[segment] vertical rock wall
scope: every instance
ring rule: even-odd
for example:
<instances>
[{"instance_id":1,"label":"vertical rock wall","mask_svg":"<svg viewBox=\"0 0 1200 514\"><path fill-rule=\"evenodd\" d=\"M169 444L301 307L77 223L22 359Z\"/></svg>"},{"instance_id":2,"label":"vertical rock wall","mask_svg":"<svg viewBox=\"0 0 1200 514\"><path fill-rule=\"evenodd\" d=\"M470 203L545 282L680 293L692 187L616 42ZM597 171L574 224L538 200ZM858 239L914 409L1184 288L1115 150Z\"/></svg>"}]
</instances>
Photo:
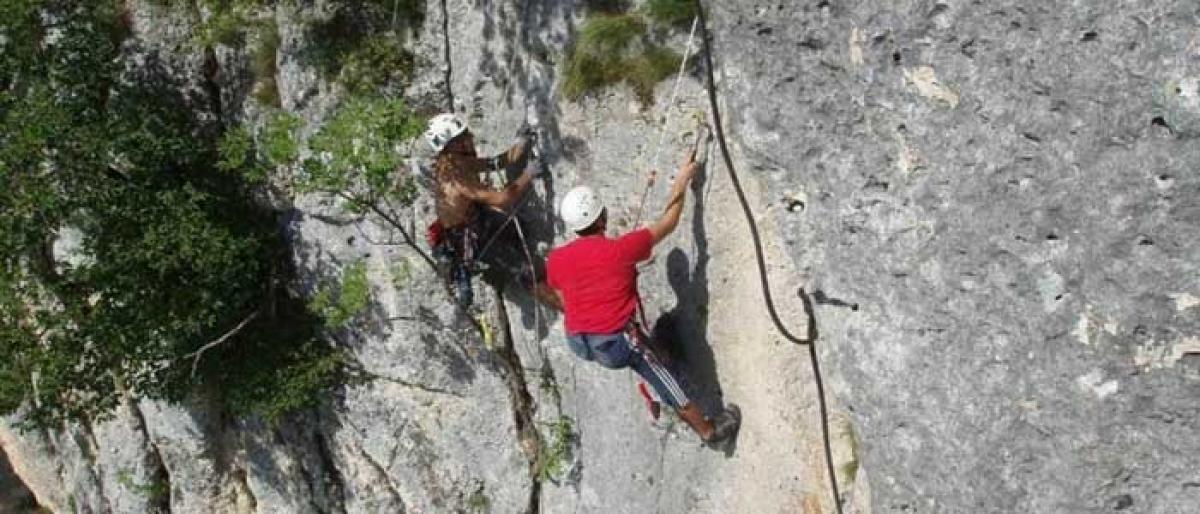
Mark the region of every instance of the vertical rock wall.
<instances>
[{"instance_id":1,"label":"vertical rock wall","mask_svg":"<svg viewBox=\"0 0 1200 514\"><path fill-rule=\"evenodd\" d=\"M806 0L795 2L708 2L719 88L735 158L762 228L777 302L793 331L808 324L796 291L804 285L816 307L818 346L832 392L835 457L842 489L853 509L906 512L1077 512L1109 509L1183 513L1200 502L1196 465L1200 282L1194 250L1199 242L1200 12L1193 2L1073 3L906 0L892 3ZM724 171L714 159L691 192L683 223L640 274L650 318L675 320L689 390L706 409L737 402L747 417L739 442L723 454L706 449L674 418L650 423L631 376L579 361L562 345L561 320L518 291L476 293L499 348L487 349L451 307L424 261L404 247L373 244L392 236L370 220L349 216L328 197L297 197L288 221L297 261L309 286L357 260L366 261L375 305L342 340L369 379L338 390L323 407L274 427L222 416L203 406L127 402L110 421L37 434L0 428L0 443L40 504L57 512L831 512L807 352L776 335L763 311L750 241ZM551 172L521 212L539 252L568 238L551 213L562 193L579 182L595 186L608 203L615 230L632 226L645 191L644 221L658 214L670 173L708 109L699 70L691 66L671 102L672 82L663 83L648 106L621 86L573 103L559 98L557 73L586 9L582 3L431 0L413 45L419 66L405 93L422 110L454 109L467 117L484 152L500 152L522 121L538 125ZM203 110L228 122L257 123L265 112L250 102L247 51L233 48L196 49L188 32L205 10L133 1L138 56L156 55L186 80ZM277 63L281 105L316 130L345 94L302 58L309 22L330 15L328 2L280 5L274 12L281 40ZM563 418L573 433L555 473L537 474ZM404 213L417 228L432 218L427 201ZM662 42L682 52L687 34L675 29ZM664 172L649 186L646 172L657 164Z\"/></svg>"},{"instance_id":2,"label":"vertical rock wall","mask_svg":"<svg viewBox=\"0 0 1200 514\"><path fill-rule=\"evenodd\" d=\"M719 2L713 5L724 94L740 148L743 172L770 180L788 246L816 301L821 353L856 427L876 509L903 512L1191 512L1200 503L1196 462L1200 357L1193 354L1200 331L1198 247L1200 243L1200 153L1195 125L1200 109L1195 90L1200 71L1200 10L1194 2L970 2L966 1L804 2L764 4Z\"/></svg>"}]
</instances>

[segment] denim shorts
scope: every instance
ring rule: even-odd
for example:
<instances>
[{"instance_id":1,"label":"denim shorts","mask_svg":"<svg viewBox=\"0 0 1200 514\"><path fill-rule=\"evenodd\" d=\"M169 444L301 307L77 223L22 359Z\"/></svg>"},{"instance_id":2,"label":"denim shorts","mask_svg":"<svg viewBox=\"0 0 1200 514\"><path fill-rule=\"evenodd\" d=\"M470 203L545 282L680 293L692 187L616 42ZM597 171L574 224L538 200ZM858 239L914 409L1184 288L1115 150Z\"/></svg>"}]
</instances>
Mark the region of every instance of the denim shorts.
<instances>
[{"instance_id":1,"label":"denim shorts","mask_svg":"<svg viewBox=\"0 0 1200 514\"><path fill-rule=\"evenodd\" d=\"M690 401L675 376L652 355L644 351L640 346L631 343L630 337L644 337L639 328L631 325L628 331L609 334L591 334L585 333L569 335L567 341L571 351L584 360L593 361L609 369L631 368L646 382L652 387L663 402L674 408L680 408L688 405Z\"/></svg>"}]
</instances>

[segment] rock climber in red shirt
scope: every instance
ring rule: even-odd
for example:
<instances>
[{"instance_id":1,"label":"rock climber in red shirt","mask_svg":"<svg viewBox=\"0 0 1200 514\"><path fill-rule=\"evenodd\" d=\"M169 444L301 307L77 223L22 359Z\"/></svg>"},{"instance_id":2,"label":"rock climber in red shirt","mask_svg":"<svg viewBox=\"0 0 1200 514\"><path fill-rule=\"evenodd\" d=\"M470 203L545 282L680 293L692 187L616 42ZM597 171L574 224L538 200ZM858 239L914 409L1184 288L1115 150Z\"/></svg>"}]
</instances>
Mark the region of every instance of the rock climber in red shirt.
<instances>
[{"instance_id":1,"label":"rock climber in red shirt","mask_svg":"<svg viewBox=\"0 0 1200 514\"><path fill-rule=\"evenodd\" d=\"M647 346L648 336L635 319L638 302L635 264L650 257L653 246L663 240L676 228L682 212L689 183L699 168L693 157L678 171L665 211L655 223L614 239L606 236L607 214L605 207L593 190L585 186L576 187L565 195L560 208L560 213L566 226L578 235L576 239L552 251L547 262L548 283L559 295L563 307L569 347L578 356L611 369L632 368L708 444L730 439L740 426L740 410L732 404L710 420L698 405L690 400L672 373Z\"/></svg>"}]
</instances>

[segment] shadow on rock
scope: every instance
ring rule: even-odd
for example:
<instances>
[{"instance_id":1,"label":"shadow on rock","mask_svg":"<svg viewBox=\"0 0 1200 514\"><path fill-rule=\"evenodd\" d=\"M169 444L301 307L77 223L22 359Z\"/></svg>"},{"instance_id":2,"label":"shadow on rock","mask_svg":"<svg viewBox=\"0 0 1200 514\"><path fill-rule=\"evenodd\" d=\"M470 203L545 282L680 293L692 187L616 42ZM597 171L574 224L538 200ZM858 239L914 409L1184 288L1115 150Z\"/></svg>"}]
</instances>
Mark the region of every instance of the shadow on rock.
<instances>
[{"instance_id":1,"label":"shadow on rock","mask_svg":"<svg viewBox=\"0 0 1200 514\"><path fill-rule=\"evenodd\" d=\"M689 269L687 257L682 250L675 249L668 256L668 277L678 300L676 306L669 311L661 314L654 324L652 335L657 352L667 354L672 370L678 374L687 392L709 416L724 408L723 396L716 367L715 358L706 336L708 292L707 287L707 277L703 267L698 266L693 270Z\"/></svg>"}]
</instances>

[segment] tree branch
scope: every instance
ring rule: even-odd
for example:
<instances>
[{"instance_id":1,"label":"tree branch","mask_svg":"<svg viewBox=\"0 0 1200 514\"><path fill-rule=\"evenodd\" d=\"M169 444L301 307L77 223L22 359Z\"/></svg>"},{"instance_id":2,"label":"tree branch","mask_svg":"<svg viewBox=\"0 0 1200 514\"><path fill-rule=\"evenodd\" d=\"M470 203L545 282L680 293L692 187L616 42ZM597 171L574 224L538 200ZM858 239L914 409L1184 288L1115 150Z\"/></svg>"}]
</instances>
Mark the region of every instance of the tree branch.
<instances>
[{"instance_id":1,"label":"tree branch","mask_svg":"<svg viewBox=\"0 0 1200 514\"><path fill-rule=\"evenodd\" d=\"M431 268L436 271L437 267L436 263L416 242L414 238L404 227L400 220L383 210L375 203L362 200L344 192L339 192L338 195L348 201L369 209L401 233L405 243L407 245L419 254Z\"/></svg>"},{"instance_id":2,"label":"tree branch","mask_svg":"<svg viewBox=\"0 0 1200 514\"><path fill-rule=\"evenodd\" d=\"M402 241L397 241L390 239L383 241L377 240L368 235L358 222L354 224L360 236L370 244L378 246L397 246L406 245L409 243Z\"/></svg>"},{"instance_id":3,"label":"tree branch","mask_svg":"<svg viewBox=\"0 0 1200 514\"><path fill-rule=\"evenodd\" d=\"M374 204L355 197L343 191L334 193L347 201L368 209L375 213L400 232L404 239L404 244L416 251L437 275L438 269L437 264L432 257L417 245L410 232L406 230L400 221ZM447 296L465 318L469 321L481 338L485 337L486 330L475 317L471 315L469 311L456 301L454 293L448 282L440 281Z\"/></svg>"},{"instance_id":4,"label":"tree branch","mask_svg":"<svg viewBox=\"0 0 1200 514\"><path fill-rule=\"evenodd\" d=\"M199 361L202 356L206 351L223 343L236 334L259 315L259 311L256 310L245 318L235 327L217 339L206 344L196 351L183 356L184 359L191 357L193 360L191 371L191 376L194 380Z\"/></svg>"}]
</instances>

